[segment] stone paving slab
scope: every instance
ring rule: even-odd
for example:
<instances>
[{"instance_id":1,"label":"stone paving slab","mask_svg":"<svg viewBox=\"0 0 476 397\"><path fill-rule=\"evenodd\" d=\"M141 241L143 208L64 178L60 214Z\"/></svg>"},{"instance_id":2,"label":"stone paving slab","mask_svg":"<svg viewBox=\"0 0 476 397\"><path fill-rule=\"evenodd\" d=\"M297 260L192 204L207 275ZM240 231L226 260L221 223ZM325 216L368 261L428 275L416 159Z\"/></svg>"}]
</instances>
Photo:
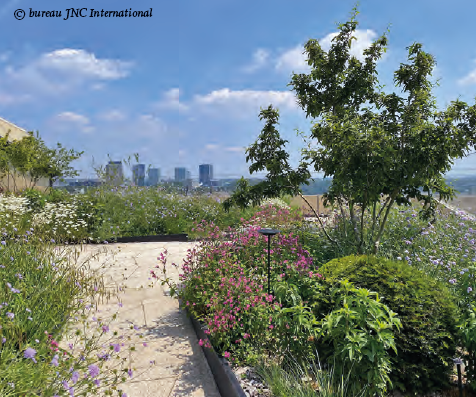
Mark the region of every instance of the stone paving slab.
<instances>
[{"instance_id":1,"label":"stone paving slab","mask_svg":"<svg viewBox=\"0 0 476 397\"><path fill-rule=\"evenodd\" d=\"M173 397L177 396L204 397L221 397L207 362L199 345L191 323L184 312L179 309L178 301L170 297L168 287L156 283L151 287L154 281L150 276L150 272L159 263L157 259L164 250L168 250L167 259L168 276L177 283L179 271L171 263L181 264L187 255L187 250L197 244L188 242L162 242L160 243L124 243L101 245L87 245L75 247L79 253L78 264L84 263L91 255L96 253L96 257L88 262L90 269L104 275L106 285L118 298L101 302L98 306L98 312L94 312L94 317L107 323L116 312L118 317L109 324L110 332L117 330L128 343L134 343L137 350L129 354L130 365L134 372L133 377L125 383L118 386L130 397Z\"/></svg>"}]
</instances>

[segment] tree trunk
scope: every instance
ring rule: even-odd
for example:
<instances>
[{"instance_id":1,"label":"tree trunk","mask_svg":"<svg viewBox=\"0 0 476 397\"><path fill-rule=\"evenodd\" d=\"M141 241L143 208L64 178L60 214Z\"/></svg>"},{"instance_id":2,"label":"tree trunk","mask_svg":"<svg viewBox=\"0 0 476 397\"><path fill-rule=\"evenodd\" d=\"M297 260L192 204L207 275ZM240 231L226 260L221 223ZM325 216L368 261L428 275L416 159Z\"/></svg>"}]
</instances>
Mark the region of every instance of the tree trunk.
<instances>
[{"instance_id":1,"label":"tree trunk","mask_svg":"<svg viewBox=\"0 0 476 397\"><path fill-rule=\"evenodd\" d=\"M383 220L381 226L380 224L380 229L374 244L373 254L376 255L378 251L381 237L383 233L386 221L389 213L394 201L397 194L398 194L398 190L395 190L391 196L391 199L389 203Z\"/></svg>"}]
</instances>

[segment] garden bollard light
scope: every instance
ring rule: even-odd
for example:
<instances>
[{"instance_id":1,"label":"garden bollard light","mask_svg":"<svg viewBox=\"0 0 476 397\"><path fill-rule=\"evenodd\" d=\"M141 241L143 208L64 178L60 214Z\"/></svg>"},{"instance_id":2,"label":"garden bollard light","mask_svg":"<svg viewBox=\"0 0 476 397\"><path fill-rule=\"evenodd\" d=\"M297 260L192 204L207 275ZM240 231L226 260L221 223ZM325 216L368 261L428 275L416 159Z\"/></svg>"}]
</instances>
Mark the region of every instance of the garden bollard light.
<instances>
[{"instance_id":1,"label":"garden bollard light","mask_svg":"<svg viewBox=\"0 0 476 397\"><path fill-rule=\"evenodd\" d=\"M463 397L463 392L462 379L461 368L462 360L459 358L455 358L457 359L453 359L453 361L456 365L457 367L458 381L459 397Z\"/></svg>"},{"instance_id":2,"label":"garden bollard light","mask_svg":"<svg viewBox=\"0 0 476 397\"><path fill-rule=\"evenodd\" d=\"M257 231L261 234L268 236L268 296L270 293L270 246L271 236L272 236L281 232L278 230L268 228L264 228Z\"/></svg>"}]
</instances>

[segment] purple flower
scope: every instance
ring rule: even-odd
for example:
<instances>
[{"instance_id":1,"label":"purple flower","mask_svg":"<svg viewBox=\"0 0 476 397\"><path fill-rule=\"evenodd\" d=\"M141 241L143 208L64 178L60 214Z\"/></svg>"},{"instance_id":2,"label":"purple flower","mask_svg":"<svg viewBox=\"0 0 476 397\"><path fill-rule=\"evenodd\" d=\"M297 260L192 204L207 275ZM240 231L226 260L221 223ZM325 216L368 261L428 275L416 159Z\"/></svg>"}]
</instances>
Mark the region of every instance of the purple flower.
<instances>
[{"instance_id":1,"label":"purple flower","mask_svg":"<svg viewBox=\"0 0 476 397\"><path fill-rule=\"evenodd\" d=\"M2 339L2 343L3 345L6 341L6 339L4 336Z\"/></svg>"},{"instance_id":2,"label":"purple flower","mask_svg":"<svg viewBox=\"0 0 476 397\"><path fill-rule=\"evenodd\" d=\"M105 333L109 332L109 327L106 325L102 327L102 331Z\"/></svg>"},{"instance_id":3,"label":"purple flower","mask_svg":"<svg viewBox=\"0 0 476 397\"><path fill-rule=\"evenodd\" d=\"M71 380L74 383L72 384L76 384L79 379L80 376L79 373L80 372L74 371L72 375Z\"/></svg>"},{"instance_id":4,"label":"purple flower","mask_svg":"<svg viewBox=\"0 0 476 397\"><path fill-rule=\"evenodd\" d=\"M132 369L130 369L127 371L130 378L132 378L133 374L133 373Z\"/></svg>"},{"instance_id":5,"label":"purple flower","mask_svg":"<svg viewBox=\"0 0 476 397\"><path fill-rule=\"evenodd\" d=\"M14 317L14 314L10 312L8 312L6 313L7 317L9 317L12 321Z\"/></svg>"},{"instance_id":6,"label":"purple flower","mask_svg":"<svg viewBox=\"0 0 476 397\"><path fill-rule=\"evenodd\" d=\"M469 288L468 286L467 291L469 294L472 290L472 288L470 287Z\"/></svg>"},{"instance_id":7,"label":"purple flower","mask_svg":"<svg viewBox=\"0 0 476 397\"><path fill-rule=\"evenodd\" d=\"M35 358L34 358L36 354L36 350L32 348L27 348L24 353L24 358L28 359L32 359L32 361L36 363L37 362Z\"/></svg>"},{"instance_id":8,"label":"purple flower","mask_svg":"<svg viewBox=\"0 0 476 397\"><path fill-rule=\"evenodd\" d=\"M94 377L98 376L100 371L98 366L94 364L92 364L88 366L90 376L94 378Z\"/></svg>"},{"instance_id":9,"label":"purple flower","mask_svg":"<svg viewBox=\"0 0 476 397\"><path fill-rule=\"evenodd\" d=\"M59 365L58 360L59 356L57 355L55 355L52 360L51 363L53 366L57 367Z\"/></svg>"},{"instance_id":10,"label":"purple flower","mask_svg":"<svg viewBox=\"0 0 476 397\"><path fill-rule=\"evenodd\" d=\"M118 344L114 344L112 345L113 347L114 352L119 352L120 350L120 345Z\"/></svg>"}]
</instances>

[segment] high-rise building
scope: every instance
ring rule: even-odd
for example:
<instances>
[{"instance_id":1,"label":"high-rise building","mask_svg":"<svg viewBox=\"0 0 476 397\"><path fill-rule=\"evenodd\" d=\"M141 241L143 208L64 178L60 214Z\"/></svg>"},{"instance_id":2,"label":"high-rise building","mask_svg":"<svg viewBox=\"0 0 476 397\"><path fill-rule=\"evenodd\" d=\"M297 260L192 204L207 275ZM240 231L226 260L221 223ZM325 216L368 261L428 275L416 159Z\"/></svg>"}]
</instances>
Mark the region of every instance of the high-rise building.
<instances>
[{"instance_id":1,"label":"high-rise building","mask_svg":"<svg viewBox=\"0 0 476 397\"><path fill-rule=\"evenodd\" d=\"M175 181L178 182L184 182L187 178L187 172L186 168L182 167L176 167L175 170Z\"/></svg>"},{"instance_id":2,"label":"high-rise building","mask_svg":"<svg viewBox=\"0 0 476 397\"><path fill-rule=\"evenodd\" d=\"M148 185L151 186L155 186L159 184L160 178L160 169L158 168L150 168L148 171Z\"/></svg>"},{"instance_id":3,"label":"high-rise building","mask_svg":"<svg viewBox=\"0 0 476 397\"><path fill-rule=\"evenodd\" d=\"M213 165L209 164L201 164L203 165L199 165L199 183L203 185L204 186L209 186L211 185L211 181L213 178Z\"/></svg>"},{"instance_id":4,"label":"high-rise building","mask_svg":"<svg viewBox=\"0 0 476 397\"><path fill-rule=\"evenodd\" d=\"M133 182L135 186L144 186L145 184L145 164L135 164L137 165L133 165L132 171L133 175Z\"/></svg>"},{"instance_id":5,"label":"high-rise building","mask_svg":"<svg viewBox=\"0 0 476 397\"><path fill-rule=\"evenodd\" d=\"M123 168L122 161L110 161L106 166L106 182L115 185L119 185L123 183Z\"/></svg>"}]
</instances>

